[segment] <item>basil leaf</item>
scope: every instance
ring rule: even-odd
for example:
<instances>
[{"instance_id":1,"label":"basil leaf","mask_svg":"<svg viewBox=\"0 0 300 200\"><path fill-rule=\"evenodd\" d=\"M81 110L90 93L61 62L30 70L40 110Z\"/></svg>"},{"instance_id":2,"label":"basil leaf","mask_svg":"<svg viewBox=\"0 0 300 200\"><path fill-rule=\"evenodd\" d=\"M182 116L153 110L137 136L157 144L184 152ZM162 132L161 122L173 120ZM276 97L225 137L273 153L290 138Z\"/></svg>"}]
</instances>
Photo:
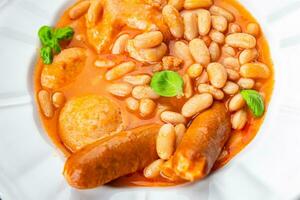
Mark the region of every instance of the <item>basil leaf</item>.
<instances>
[{"instance_id":1,"label":"basil leaf","mask_svg":"<svg viewBox=\"0 0 300 200\"><path fill-rule=\"evenodd\" d=\"M43 26L39 29L38 34L39 38L43 46L50 46L52 42L53 36L52 32L52 28L48 26Z\"/></svg>"},{"instance_id":2,"label":"basil leaf","mask_svg":"<svg viewBox=\"0 0 300 200\"><path fill-rule=\"evenodd\" d=\"M264 113L265 109L264 106L264 102L263 98L257 91L253 90L242 90L241 93L242 96L246 102L251 111L255 117L261 117Z\"/></svg>"},{"instance_id":3,"label":"basil leaf","mask_svg":"<svg viewBox=\"0 0 300 200\"><path fill-rule=\"evenodd\" d=\"M53 38L51 42L50 46L53 50L55 53L60 53L61 52L61 48L59 43L57 39L55 38Z\"/></svg>"},{"instance_id":4,"label":"basil leaf","mask_svg":"<svg viewBox=\"0 0 300 200\"><path fill-rule=\"evenodd\" d=\"M74 30L70 27L64 27L62 28L57 28L54 32L54 36L57 40L61 41L59 40L68 40L72 39L72 38L74 34Z\"/></svg>"},{"instance_id":5,"label":"basil leaf","mask_svg":"<svg viewBox=\"0 0 300 200\"><path fill-rule=\"evenodd\" d=\"M57 54L61 52L61 48L59 42L61 40L69 40L73 37L74 33L74 30L70 27L57 28L57 29L53 31L53 29L49 26L43 26L38 30L38 35L43 47L41 48L40 55L43 60L44 64L51 64L53 59L53 53Z\"/></svg>"},{"instance_id":6,"label":"basil leaf","mask_svg":"<svg viewBox=\"0 0 300 200\"><path fill-rule=\"evenodd\" d=\"M150 86L155 92L161 96L167 97L171 97L176 96L183 95L183 80L179 74L177 72L171 71L165 70L167 71L163 71L155 73L152 78Z\"/></svg>"},{"instance_id":7,"label":"basil leaf","mask_svg":"<svg viewBox=\"0 0 300 200\"><path fill-rule=\"evenodd\" d=\"M42 47L40 53L41 58L43 59L43 63L46 64L51 64L53 59L53 55L52 50L50 47Z\"/></svg>"}]
</instances>

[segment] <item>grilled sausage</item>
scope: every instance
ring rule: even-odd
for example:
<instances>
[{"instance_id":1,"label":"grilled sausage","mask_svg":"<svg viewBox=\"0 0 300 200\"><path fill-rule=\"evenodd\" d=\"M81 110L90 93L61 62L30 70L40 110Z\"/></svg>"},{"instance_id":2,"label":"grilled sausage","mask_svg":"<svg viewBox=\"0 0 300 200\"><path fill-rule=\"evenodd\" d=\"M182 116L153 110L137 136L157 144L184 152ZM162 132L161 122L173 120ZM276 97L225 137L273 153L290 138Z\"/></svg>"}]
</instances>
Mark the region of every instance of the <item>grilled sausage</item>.
<instances>
[{"instance_id":1,"label":"grilled sausage","mask_svg":"<svg viewBox=\"0 0 300 200\"><path fill-rule=\"evenodd\" d=\"M195 118L185 134L180 144L175 153L173 163L173 167L177 175L182 178L186 180L192 181L203 178L209 173L229 136L231 129L230 120L230 116L226 109L224 105L220 103L215 103L212 108L200 114Z\"/></svg>"},{"instance_id":2,"label":"grilled sausage","mask_svg":"<svg viewBox=\"0 0 300 200\"><path fill-rule=\"evenodd\" d=\"M157 133L160 127L159 125L147 125L127 131L124 131L116 135L111 136L95 142L86 146L69 157L65 165L64 171L64 175L69 184L75 188L82 189L93 188L109 182L117 178L137 171L142 169L158 158L155 146Z\"/></svg>"}]
</instances>

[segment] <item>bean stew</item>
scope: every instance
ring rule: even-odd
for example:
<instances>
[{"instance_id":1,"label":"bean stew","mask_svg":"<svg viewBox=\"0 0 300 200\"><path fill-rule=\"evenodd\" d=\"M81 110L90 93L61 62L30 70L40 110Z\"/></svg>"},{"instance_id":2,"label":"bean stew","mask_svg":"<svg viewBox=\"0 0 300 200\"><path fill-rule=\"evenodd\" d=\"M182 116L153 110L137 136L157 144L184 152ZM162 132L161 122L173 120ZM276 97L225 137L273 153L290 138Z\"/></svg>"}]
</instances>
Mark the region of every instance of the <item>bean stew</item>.
<instances>
[{"instance_id":1,"label":"bean stew","mask_svg":"<svg viewBox=\"0 0 300 200\"><path fill-rule=\"evenodd\" d=\"M262 123L271 98L274 82L274 69L267 40L259 23L244 7L235 0L79 0L63 12L54 27L42 26L38 33L41 45L34 74L35 95L41 122L52 141L64 154L67 159L63 173L68 183L73 187L83 189L92 188L108 183L115 186L169 186L201 179L226 164L254 138Z\"/></svg>"}]
</instances>

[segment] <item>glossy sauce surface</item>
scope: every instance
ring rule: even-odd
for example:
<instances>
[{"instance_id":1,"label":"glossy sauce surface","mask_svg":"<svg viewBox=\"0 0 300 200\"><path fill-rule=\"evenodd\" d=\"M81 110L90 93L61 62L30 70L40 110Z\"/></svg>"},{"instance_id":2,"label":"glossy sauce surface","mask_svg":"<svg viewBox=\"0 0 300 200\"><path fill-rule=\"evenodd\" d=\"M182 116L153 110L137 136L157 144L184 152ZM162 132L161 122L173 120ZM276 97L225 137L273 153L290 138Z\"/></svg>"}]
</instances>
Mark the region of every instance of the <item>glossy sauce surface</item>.
<instances>
[{"instance_id":1,"label":"glossy sauce surface","mask_svg":"<svg viewBox=\"0 0 300 200\"><path fill-rule=\"evenodd\" d=\"M107 70L98 68L94 66L95 60L104 57L114 60L118 63L124 61L133 59L125 56L119 56L108 54L99 55L88 43L86 33L85 18L84 16L79 19L74 21L70 20L67 10L61 17L56 26L59 27L70 26L76 31L73 39L69 44L65 44L63 48L76 47L82 47L88 49L86 65L75 81L59 89L65 96L67 100L71 99L75 97L87 94L96 94L108 97L116 103L121 109L126 129L134 128L142 125L156 123L161 123L158 111L155 115L148 118L142 118L135 114L128 111L123 99L113 96L105 90L106 86L110 83L103 78ZM244 148L255 136L264 118L254 118L249 111L248 121L246 127L241 131L232 131L231 136L219 158L215 164L213 169L218 169L224 165L234 156ZM260 53L258 60L268 65L272 73L271 77L265 80L258 80L255 88L264 96L266 105L269 103L273 89L274 79L273 63L270 56L270 52L266 38L261 33L257 41L257 48ZM164 186L178 184L166 180L162 178L152 179L151 180L144 178L143 174L139 172L134 174L123 177L111 183L112 186L128 185L151 186ZM234 0L215 0L214 4L222 7L230 11L235 15L236 21L244 31L248 22L257 22L246 9ZM62 143L59 136L58 119L60 110L56 110L53 119L46 118L40 111L40 118L47 133L55 145L64 153L66 157L71 154L70 150ZM157 102L157 104L170 107L172 111L179 111L186 100L182 99L175 98L160 98ZM38 59L34 76L35 94L42 88L40 82L40 76L43 65L42 61ZM146 67L137 62L138 69L129 74L153 74L151 66ZM114 39L121 33L127 33L132 37L142 31L121 27L120 32L117 31L114 35ZM186 70L184 68L178 72L182 73ZM119 82L121 79L113 82ZM125 5L130 7L130 4Z\"/></svg>"}]
</instances>

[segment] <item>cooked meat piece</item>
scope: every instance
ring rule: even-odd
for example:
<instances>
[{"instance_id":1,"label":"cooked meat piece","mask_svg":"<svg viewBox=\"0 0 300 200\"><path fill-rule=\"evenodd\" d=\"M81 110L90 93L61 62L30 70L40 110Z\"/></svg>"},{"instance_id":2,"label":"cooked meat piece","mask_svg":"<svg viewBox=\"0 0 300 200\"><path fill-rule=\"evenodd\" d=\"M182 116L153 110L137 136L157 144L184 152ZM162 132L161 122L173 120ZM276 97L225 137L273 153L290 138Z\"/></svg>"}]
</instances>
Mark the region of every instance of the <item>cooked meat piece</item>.
<instances>
[{"instance_id":1,"label":"cooked meat piece","mask_svg":"<svg viewBox=\"0 0 300 200\"><path fill-rule=\"evenodd\" d=\"M164 38L170 38L170 33L168 28L163 21L161 12L154 6L150 6L143 0L122 0L124 1L116 0L94 0L92 3L87 15L86 26L87 24L87 36L89 43L93 46L95 50L99 53L107 51L110 43L113 42L113 38L117 35L120 28L126 26L130 28L145 31L151 31L160 30L164 34Z\"/></svg>"},{"instance_id":2,"label":"cooked meat piece","mask_svg":"<svg viewBox=\"0 0 300 200\"><path fill-rule=\"evenodd\" d=\"M44 65L41 75L41 85L44 87L51 89L56 89L64 86L68 84L74 80L78 75L81 71L84 66L86 58L86 50L85 50L81 48L71 48L61 51L61 53L54 57L53 63L49 65Z\"/></svg>"},{"instance_id":3,"label":"cooked meat piece","mask_svg":"<svg viewBox=\"0 0 300 200\"><path fill-rule=\"evenodd\" d=\"M122 129L122 118L120 110L112 101L104 97L95 95L88 95L75 98L67 102L63 108L60 113L59 120L59 128L60 136L64 144L73 151L76 151L88 144L92 143L100 138L114 133Z\"/></svg>"}]
</instances>

